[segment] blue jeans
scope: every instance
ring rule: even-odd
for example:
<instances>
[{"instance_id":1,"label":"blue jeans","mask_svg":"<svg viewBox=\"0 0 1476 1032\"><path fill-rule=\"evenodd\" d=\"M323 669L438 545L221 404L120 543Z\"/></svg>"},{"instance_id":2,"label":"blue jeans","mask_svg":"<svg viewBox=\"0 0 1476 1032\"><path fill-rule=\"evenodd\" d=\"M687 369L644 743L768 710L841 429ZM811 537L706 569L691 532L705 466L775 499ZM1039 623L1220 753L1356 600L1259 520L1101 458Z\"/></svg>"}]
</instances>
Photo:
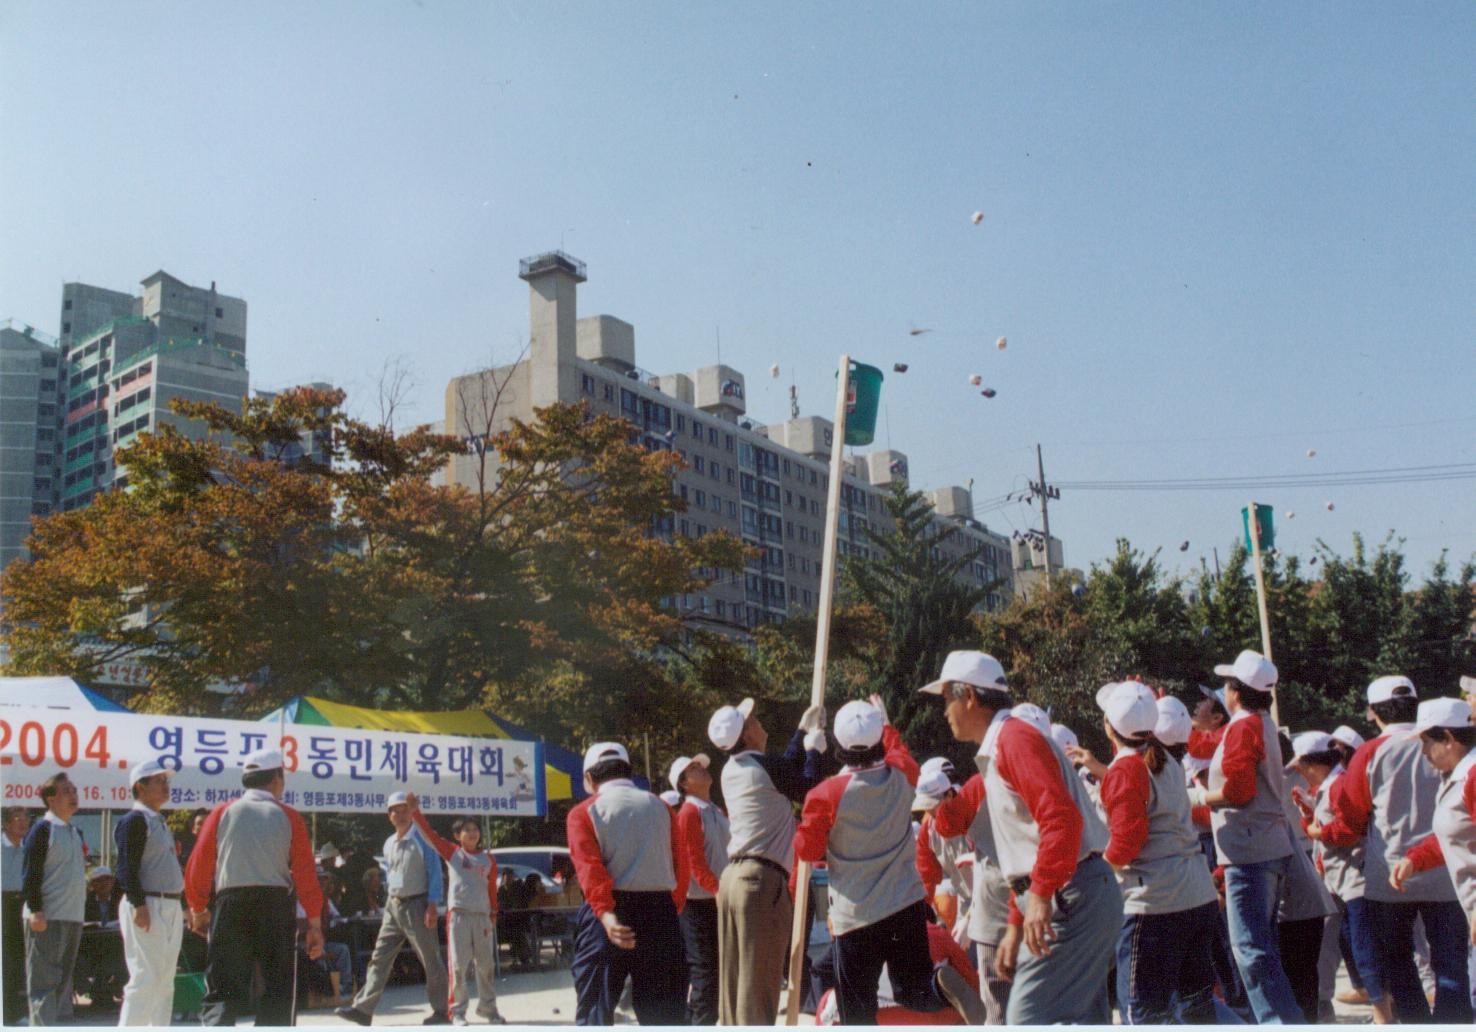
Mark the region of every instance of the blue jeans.
<instances>
[{"instance_id":1,"label":"blue jeans","mask_svg":"<svg viewBox=\"0 0 1476 1032\"><path fill-rule=\"evenodd\" d=\"M1124 1024L1217 1024L1214 1002L1214 975L1211 953L1215 924L1220 920L1216 901L1188 910L1159 914L1127 914L1116 947L1117 997Z\"/></svg>"},{"instance_id":2,"label":"blue jeans","mask_svg":"<svg viewBox=\"0 0 1476 1032\"><path fill-rule=\"evenodd\" d=\"M1367 901L1360 897L1345 902L1343 920L1358 976L1371 1002L1376 1003L1384 998L1384 980L1380 964L1380 958L1371 927Z\"/></svg>"},{"instance_id":3,"label":"blue jeans","mask_svg":"<svg viewBox=\"0 0 1476 1032\"><path fill-rule=\"evenodd\" d=\"M1396 1021L1453 1024L1468 1024L1473 1020L1467 960L1469 928L1465 914L1457 901L1427 902L1391 902L1366 900L1371 931L1380 954L1384 984L1391 998ZM1425 996L1414 960L1413 929L1416 916L1422 917L1430 948L1430 961L1436 977L1435 1005L1432 1011Z\"/></svg>"},{"instance_id":4,"label":"blue jeans","mask_svg":"<svg viewBox=\"0 0 1476 1032\"><path fill-rule=\"evenodd\" d=\"M1071 880L1055 893L1051 926L1057 938L1046 957L1036 957L1022 945L1006 1009L1006 1024L1111 1024L1107 979L1113 956L1113 947L1123 923L1123 903L1120 889L1110 866L1097 855L1080 861Z\"/></svg>"},{"instance_id":5,"label":"blue jeans","mask_svg":"<svg viewBox=\"0 0 1476 1032\"><path fill-rule=\"evenodd\" d=\"M1232 949L1251 1008L1258 1024L1301 1024L1306 1020L1286 976L1279 952L1276 913L1289 856L1255 863L1226 865L1225 886L1228 923Z\"/></svg>"}]
</instances>

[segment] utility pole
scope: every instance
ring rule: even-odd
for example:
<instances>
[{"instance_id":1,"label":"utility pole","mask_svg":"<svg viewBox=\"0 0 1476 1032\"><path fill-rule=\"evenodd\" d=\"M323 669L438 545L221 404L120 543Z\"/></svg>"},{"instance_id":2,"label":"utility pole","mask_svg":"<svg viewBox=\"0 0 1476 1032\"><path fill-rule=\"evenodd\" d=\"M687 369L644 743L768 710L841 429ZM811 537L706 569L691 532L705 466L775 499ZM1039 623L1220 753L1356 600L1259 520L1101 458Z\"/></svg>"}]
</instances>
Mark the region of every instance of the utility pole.
<instances>
[{"instance_id":1,"label":"utility pole","mask_svg":"<svg viewBox=\"0 0 1476 1032\"><path fill-rule=\"evenodd\" d=\"M1050 589L1052 576L1051 541L1048 514L1048 501L1053 497L1059 500L1059 491L1046 483L1044 472L1041 446L1037 443L1037 465L1039 481L1031 484L1031 488L1040 499L1042 523L1044 538L1045 586Z\"/></svg>"}]
</instances>

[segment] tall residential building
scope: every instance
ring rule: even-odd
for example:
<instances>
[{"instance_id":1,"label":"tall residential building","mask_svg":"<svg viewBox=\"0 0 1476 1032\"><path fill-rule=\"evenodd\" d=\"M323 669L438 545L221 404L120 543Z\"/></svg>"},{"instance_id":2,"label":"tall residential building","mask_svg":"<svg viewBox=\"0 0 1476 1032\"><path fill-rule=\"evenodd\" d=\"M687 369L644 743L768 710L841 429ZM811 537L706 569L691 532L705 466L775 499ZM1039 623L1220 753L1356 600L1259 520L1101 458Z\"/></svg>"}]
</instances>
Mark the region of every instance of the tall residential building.
<instances>
[{"instance_id":1,"label":"tall residential building","mask_svg":"<svg viewBox=\"0 0 1476 1032\"><path fill-rule=\"evenodd\" d=\"M173 414L168 404L174 399L213 401L239 412L247 390L246 345L246 302L219 294L213 283L208 289L190 286L160 270L142 281L143 292L138 297L74 282L63 286L61 351L66 387L61 413L62 460L56 502L63 510L84 506L109 485L127 481L113 461L113 451L138 433L171 423L188 437L205 434L204 424Z\"/></svg>"},{"instance_id":2,"label":"tall residential building","mask_svg":"<svg viewBox=\"0 0 1476 1032\"><path fill-rule=\"evenodd\" d=\"M61 352L55 340L27 326L18 329L9 321L0 326L0 572L12 561L27 555L24 543L29 534L31 516L48 514L52 508L59 452L57 422Z\"/></svg>"},{"instance_id":3,"label":"tall residential building","mask_svg":"<svg viewBox=\"0 0 1476 1032\"><path fill-rule=\"evenodd\" d=\"M707 366L692 373L651 374L636 366L633 325L609 315L576 318L576 288L587 278L584 264L560 251L522 260L519 274L530 286L530 347L525 361L457 378L447 385L445 432L465 438L468 450L448 464L447 481L475 488L486 460L481 442L516 419L531 420L534 409L556 402L588 402L593 410L631 421L633 438L650 450L677 450L688 467L677 476L674 489L687 503L688 511L654 529L658 534L700 537L722 528L761 550L742 573L728 572L702 592L676 600L690 623L734 633L816 608L819 598L829 458L835 435L831 420L812 416L763 427L746 418L744 374L726 365ZM871 555L865 531L889 521L882 501L894 482L908 480L906 455L883 449L846 462L838 545L841 554ZM962 487L946 487L930 493L937 519L960 530L939 548L954 556L979 547L982 553L961 575L972 584L1005 583L989 596L988 606L1002 606L1011 594L1010 540L973 520L970 493Z\"/></svg>"}]
</instances>

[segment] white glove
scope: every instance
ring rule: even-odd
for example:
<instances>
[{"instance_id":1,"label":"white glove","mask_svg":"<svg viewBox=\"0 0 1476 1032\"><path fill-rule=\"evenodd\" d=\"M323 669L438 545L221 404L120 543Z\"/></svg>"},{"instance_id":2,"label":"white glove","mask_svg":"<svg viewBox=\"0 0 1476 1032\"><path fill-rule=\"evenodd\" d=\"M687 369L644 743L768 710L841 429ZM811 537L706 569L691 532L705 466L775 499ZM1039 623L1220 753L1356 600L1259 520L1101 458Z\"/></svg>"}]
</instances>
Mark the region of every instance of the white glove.
<instances>
[{"instance_id":1,"label":"white glove","mask_svg":"<svg viewBox=\"0 0 1476 1032\"><path fill-rule=\"evenodd\" d=\"M1208 792L1206 787L1199 785L1195 785L1189 789L1188 794L1191 807L1203 806L1207 805L1206 800Z\"/></svg>"},{"instance_id":2,"label":"white glove","mask_svg":"<svg viewBox=\"0 0 1476 1032\"><path fill-rule=\"evenodd\" d=\"M882 716L884 725L889 725L890 721L883 698L880 694L874 693L869 696L869 703L880 712Z\"/></svg>"},{"instance_id":3,"label":"white glove","mask_svg":"<svg viewBox=\"0 0 1476 1032\"><path fill-rule=\"evenodd\" d=\"M809 732L822 731L826 725L826 712L823 704L811 706L805 710L798 724L798 728Z\"/></svg>"},{"instance_id":4,"label":"white glove","mask_svg":"<svg viewBox=\"0 0 1476 1032\"><path fill-rule=\"evenodd\" d=\"M828 747L828 739L824 730L808 731L804 739L804 747L806 751L814 751L822 754L826 752Z\"/></svg>"}]
</instances>

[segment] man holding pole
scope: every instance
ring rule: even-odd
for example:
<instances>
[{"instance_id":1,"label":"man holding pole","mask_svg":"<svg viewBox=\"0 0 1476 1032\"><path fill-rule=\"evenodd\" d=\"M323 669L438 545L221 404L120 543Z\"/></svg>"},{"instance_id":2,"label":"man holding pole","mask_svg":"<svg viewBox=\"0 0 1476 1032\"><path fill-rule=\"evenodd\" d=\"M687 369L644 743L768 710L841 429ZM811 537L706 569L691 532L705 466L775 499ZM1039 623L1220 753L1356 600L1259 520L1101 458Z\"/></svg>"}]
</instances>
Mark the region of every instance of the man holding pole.
<instances>
[{"instance_id":1,"label":"man holding pole","mask_svg":"<svg viewBox=\"0 0 1476 1032\"><path fill-rule=\"evenodd\" d=\"M1000 977L1012 977L1006 1024L1110 1023L1106 982L1115 943L1123 923L1123 900L1113 872L1102 856L1109 837L1079 777L1052 738L1027 720L1011 718L1012 700L1000 662L983 652L958 651L948 654L939 679L918 690L943 697L945 717L956 740L980 743L976 762L983 776L983 803L989 814L993 843L1003 873L1014 893L1009 928L997 950L996 965ZM1029 951L1019 956L1022 940Z\"/></svg>"},{"instance_id":2,"label":"man holding pole","mask_svg":"<svg viewBox=\"0 0 1476 1032\"><path fill-rule=\"evenodd\" d=\"M793 910L788 884L795 860L793 845L795 823L793 806L819 781L820 757L826 746L823 705L807 708L785 751L781 755L766 754L767 732L753 712L753 699L745 699L736 706L724 706L713 714L707 730L711 743L729 756L720 777L729 815L728 864L721 875L717 900L719 955L719 1023L725 1025L773 1025L777 1016Z\"/></svg>"}]
</instances>

